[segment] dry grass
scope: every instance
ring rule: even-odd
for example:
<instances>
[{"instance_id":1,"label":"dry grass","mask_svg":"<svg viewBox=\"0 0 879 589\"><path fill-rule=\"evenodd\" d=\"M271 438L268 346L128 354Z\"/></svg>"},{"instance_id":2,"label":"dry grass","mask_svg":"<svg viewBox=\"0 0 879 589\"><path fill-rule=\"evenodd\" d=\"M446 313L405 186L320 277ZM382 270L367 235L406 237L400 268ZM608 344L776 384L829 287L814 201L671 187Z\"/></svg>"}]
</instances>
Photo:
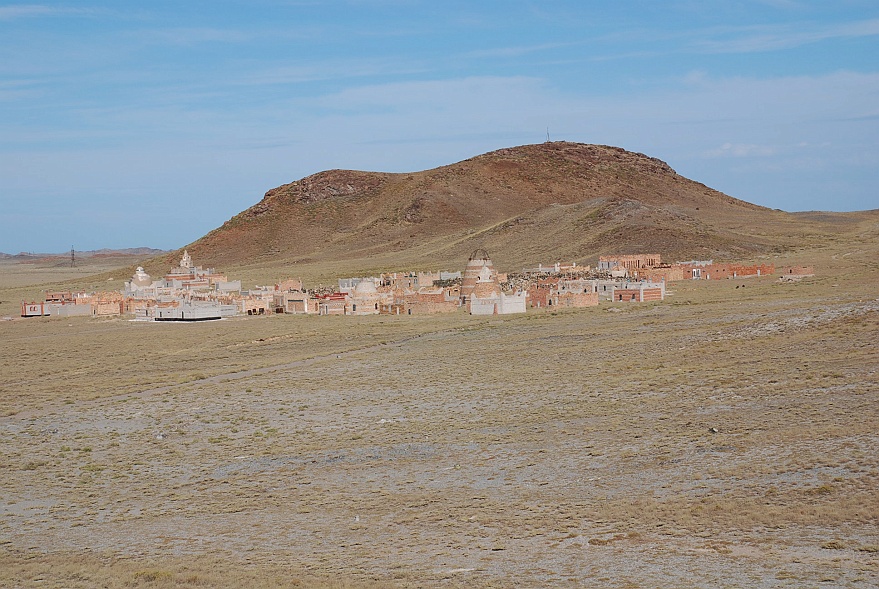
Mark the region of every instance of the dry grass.
<instances>
[{"instance_id":1,"label":"dry grass","mask_svg":"<svg viewBox=\"0 0 879 589\"><path fill-rule=\"evenodd\" d=\"M161 589L242 588L253 589L274 588L306 589L356 589L390 587L388 583L374 582L368 583L322 579L301 570L293 570L278 566L253 567L243 563L231 563L227 560L204 556L192 558L165 558L158 561L150 559L121 559L111 554L102 557L78 554L64 554L40 555L0 552L0 583L4 587L34 587L76 589L91 589L97 587L108 589L148 588Z\"/></svg>"},{"instance_id":2,"label":"dry grass","mask_svg":"<svg viewBox=\"0 0 879 589\"><path fill-rule=\"evenodd\" d=\"M202 586L330 586L339 579L357 586L812 586L831 581L837 586L866 587L879 573L879 437L879 317L876 243L830 247L797 261L816 260L820 276L790 285L765 278L747 282L677 283L667 303L477 319L462 314L428 318L314 318L283 316L187 326L155 326L116 321L18 321L1 323L3 392L0 510L0 586L40 586L175 587Z\"/></svg>"}]
</instances>

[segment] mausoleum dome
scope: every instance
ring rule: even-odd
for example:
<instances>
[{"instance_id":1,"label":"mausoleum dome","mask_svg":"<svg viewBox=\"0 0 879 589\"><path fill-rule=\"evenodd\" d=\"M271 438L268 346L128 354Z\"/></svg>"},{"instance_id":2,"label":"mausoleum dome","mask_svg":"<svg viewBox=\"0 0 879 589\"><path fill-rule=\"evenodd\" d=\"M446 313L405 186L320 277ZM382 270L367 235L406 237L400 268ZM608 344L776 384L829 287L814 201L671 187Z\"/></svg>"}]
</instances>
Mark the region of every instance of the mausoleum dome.
<instances>
[{"instance_id":1,"label":"mausoleum dome","mask_svg":"<svg viewBox=\"0 0 879 589\"><path fill-rule=\"evenodd\" d=\"M142 287L149 286L152 284L152 280L149 274L144 271L143 267L137 267L135 273L132 277L131 283L133 286Z\"/></svg>"}]
</instances>

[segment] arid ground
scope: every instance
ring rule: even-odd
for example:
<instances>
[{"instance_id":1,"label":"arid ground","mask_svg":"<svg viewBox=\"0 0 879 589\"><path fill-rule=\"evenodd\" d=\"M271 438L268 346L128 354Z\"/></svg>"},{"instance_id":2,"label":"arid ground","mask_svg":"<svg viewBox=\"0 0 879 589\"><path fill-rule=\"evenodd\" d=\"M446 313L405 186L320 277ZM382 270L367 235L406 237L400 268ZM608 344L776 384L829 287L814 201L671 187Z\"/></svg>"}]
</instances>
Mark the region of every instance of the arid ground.
<instances>
[{"instance_id":1,"label":"arid ground","mask_svg":"<svg viewBox=\"0 0 879 589\"><path fill-rule=\"evenodd\" d=\"M611 304L575 311L486 318L468 316L323 318L284 315L197 324L150 324L117 319L18 319L0 322L0 586L7 587L798 587L876 587L879 579L879 250L874 232L860 241L795 252L774 263L815 263L817 276L788 284L775 277L733 281L675 283L662 304ZM15 299L25 287L21 280L0 284L0 300Z\"/></svg>"}]
</instances>

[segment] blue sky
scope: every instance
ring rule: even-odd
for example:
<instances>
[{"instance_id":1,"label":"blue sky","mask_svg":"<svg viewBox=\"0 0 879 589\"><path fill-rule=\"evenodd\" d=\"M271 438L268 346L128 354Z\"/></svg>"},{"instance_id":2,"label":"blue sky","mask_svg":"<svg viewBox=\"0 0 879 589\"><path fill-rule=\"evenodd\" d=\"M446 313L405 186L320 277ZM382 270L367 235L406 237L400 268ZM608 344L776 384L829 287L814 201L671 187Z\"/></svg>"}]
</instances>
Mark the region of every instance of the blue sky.
<instances>
[{"instance_id":1,"label":"blue sky","mask_svg":"<svg viewBox=\"0 0 879 589\"><path fill-rule=\"evenodd\" d=\"M552 139L614 145L663 159L682 174L744 200L790 211L879 209L879 3L874 0L630 1L418 1L414 0L145 2L82 1L34 4L0 3L0 252L148 246L170 249L187 244L259 200L267 189L330 168L400 172L432 168L503 147L544 141L548 127Z\"/></svg>"}]
</instances>

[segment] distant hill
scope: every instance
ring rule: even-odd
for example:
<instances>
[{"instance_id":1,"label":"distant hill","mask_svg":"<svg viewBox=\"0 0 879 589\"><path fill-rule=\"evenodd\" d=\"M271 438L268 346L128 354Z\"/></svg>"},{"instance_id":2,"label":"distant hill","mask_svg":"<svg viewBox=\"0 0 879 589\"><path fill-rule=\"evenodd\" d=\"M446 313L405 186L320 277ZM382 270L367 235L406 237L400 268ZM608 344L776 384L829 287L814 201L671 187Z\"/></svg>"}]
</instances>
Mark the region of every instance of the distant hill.
<instances>
[{"instance_id":1,"label":"distant hill","mask_svg":"<svg viewBox=\"0 0 879 589\"><path fill-rule=\"evenodd\" d=\"M83 251L75 250L75 255L82 258L93 257L138 256L156 256L167 252L164 250L145 247L138 247L136 248L110 249L106 248L98 250L93 250ZM65 252L55 253L41 253L21 252L17 254L7 254L0 251L0 259L14 259L25 260L40 259L62 257L69 258L70 254L69 250Z\"/></svg>"},{"instance_id":2,"label":"distant hill","mask_svg":"<svg viewBox=\"0 0 879 589\"><path fill-rule=\"evenodd\" d=\"M594 261L598 255L612 253L659 252L667 259L742 259L807 245L857 223L857 214L827 213L785 213L741 201L678 174L661 160L615 147L564 142L553 142L497 150L454 164L425 171L399 174L338 170L325 171L267 191L262 200L187 247L198 263L219 268L257 266L311 265L342 260L399 260L400 264L458 267L477 247L486 248L503 269L556 260ZM176 253L161 257L163 263L176 263Z\"/></svg>"}]
</instances>

